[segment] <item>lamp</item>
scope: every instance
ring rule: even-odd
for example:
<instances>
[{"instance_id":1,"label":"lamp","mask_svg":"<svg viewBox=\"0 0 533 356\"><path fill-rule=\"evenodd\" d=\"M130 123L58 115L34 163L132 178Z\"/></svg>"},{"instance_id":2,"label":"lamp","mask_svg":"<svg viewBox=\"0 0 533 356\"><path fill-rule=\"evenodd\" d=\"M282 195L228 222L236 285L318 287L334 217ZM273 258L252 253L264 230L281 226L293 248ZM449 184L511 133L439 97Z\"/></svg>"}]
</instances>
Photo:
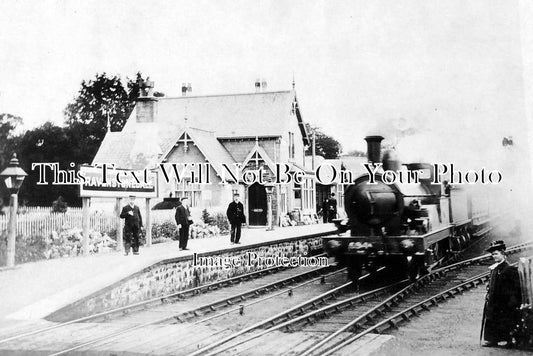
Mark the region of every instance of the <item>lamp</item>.
<instances>
[{"instance_id":1,"label":"lamp","mask_svg":"<svg viewBox=\"0 0 533 356\"><path fill-rule=\"evenodd\" d=\"M273 224L272 197L273 192L274 188L274 184L272 183L265 183L264 185L267 196L267 229L265 230L269 231L274 230Z\"/></svg>"},{"instance_id":2,"label":"lamp","mask_svg":"<svg viewBox=\"0 0 533 356\"><path fill-rule=\"evenodd\" d=\"M27 174L19 165L19 161L14 153L9 163L7 168L3 170L0 174L0 178L2 178L6 186L11 194L17 194Z\"/></svg>"},{"instance_id":3,"label":"lamp","mask_svg":"<svg viewBox=\"0 0 533 356\"><path fill-rule=\"evenodd\" d=\"M7 251L7 259L6 263L7 267L13 267L15 264L16 229L17 224L16 222L17 218L18 196L18 192L27 174L19 165L19 162L15 153L9 163L7 168L0 173L0 177L4 182L11 194L10 201L10 210L8 230Z\"/></svg>"}]
</instances>

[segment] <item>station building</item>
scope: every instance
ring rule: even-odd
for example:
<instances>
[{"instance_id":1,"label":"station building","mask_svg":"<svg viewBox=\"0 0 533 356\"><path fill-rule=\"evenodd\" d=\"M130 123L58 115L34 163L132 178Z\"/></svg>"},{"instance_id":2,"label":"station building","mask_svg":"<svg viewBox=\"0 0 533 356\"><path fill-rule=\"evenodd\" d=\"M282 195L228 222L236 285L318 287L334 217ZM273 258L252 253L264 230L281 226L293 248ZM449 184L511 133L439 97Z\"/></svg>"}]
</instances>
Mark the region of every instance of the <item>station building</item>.
<instances>
[{"instance_id":1,"label":"station building","mask_svg":"<svg viewBox=\"0 0 533 356\"><path fill-rule=\"evenodd\" d=\"M94 159L92 164L114 164L115 168L130 169L158 168L159 189L158 198L152 200L154 204L166 197L189 197L192 208L211 211L224 211L236 191L240 193L249 225L267 225L267 188L272 198L273 223L278 225L289 212L315 212L315 178L311 167L306 167L305 150L310 142L298 103L294 86L292 90L267 92L259 89L252 93L197 96L188 96L184 87L182 97L153 97L153 83L147 83L123 129L119 132L108 131ZM287 164L291 172L302 171L305 178L301 184L289 183L268 188L258 183L247 185L239 176L236 182L223 171L223 165L233 168L235 163L241 164L242 172L252 170L266 172L271 180L275 177L276 163ZM159 166L163 163L172 174L171 164L209 164L210 185L199 181L199 175L182 177L180 183L174 176L167 182ZM221 184L223 175L228 184Z\"/></svg>"}]
</instances>

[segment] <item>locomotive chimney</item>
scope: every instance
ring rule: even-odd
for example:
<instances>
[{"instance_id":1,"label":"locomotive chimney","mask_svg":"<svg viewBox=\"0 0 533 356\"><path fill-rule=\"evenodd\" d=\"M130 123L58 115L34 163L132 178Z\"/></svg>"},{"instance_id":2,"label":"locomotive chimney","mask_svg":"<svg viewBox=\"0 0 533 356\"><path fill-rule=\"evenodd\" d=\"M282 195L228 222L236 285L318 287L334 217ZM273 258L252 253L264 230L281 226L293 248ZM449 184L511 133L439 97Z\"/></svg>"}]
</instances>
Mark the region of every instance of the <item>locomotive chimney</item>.
<instances>
[{"instance_id":1,"label":"locomotive chimney","mask_svg":"<svg viewBox=\"0 0 533 356\"><path fill-rule=\"evenodd\" d=\"M381 142L384 138L381 136L368 136L364 138L367 142L367 157L369 162L374 163L380 163L381 161Z\"/></svg>"}]
</instances>

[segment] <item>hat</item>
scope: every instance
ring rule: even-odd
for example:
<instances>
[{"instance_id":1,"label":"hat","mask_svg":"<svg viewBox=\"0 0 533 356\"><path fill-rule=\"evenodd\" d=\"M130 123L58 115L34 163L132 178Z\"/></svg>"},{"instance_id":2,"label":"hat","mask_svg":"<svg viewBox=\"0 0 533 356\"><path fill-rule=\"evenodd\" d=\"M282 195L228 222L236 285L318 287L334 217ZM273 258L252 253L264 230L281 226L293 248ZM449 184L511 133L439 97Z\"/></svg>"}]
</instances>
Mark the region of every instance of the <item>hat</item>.
<instances>
[{"instance_id":1,"label":"hat","mask_svg":"<svg viewBox=\"0 0 533 356\"><path fill-rule=\"evenodd\" d=\"M488 249L485 250L488 252L500 251L504 251L506 250L506 246L504 242L505 241L499 240L491 242L491 243Z\"/></svg>"}]
</instances>

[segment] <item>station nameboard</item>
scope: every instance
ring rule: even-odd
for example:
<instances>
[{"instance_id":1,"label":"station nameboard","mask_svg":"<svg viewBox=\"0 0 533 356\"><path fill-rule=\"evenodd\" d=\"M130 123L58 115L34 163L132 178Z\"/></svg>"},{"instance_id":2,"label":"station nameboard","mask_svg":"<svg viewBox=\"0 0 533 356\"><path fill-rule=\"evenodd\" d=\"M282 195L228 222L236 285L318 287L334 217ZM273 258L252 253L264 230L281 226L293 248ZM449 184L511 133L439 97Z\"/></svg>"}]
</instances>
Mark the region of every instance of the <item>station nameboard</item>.
<instances>
[{"instance_id":1,"label":"station nameboard","mask_svg":"<svg viewBox=\"0 0 533 356\"><path fill-rule=\"evenodd\" d=\"M109 165L105 168L84 165L80 167L80 175L85 177L84 182L80 184L80 197L127 197L134 194L136 197L153 198L158 196L158 185L157 172L151 171L147 169L143 170L131 170L110 168Z\"/></svg>"}]
</instances>

